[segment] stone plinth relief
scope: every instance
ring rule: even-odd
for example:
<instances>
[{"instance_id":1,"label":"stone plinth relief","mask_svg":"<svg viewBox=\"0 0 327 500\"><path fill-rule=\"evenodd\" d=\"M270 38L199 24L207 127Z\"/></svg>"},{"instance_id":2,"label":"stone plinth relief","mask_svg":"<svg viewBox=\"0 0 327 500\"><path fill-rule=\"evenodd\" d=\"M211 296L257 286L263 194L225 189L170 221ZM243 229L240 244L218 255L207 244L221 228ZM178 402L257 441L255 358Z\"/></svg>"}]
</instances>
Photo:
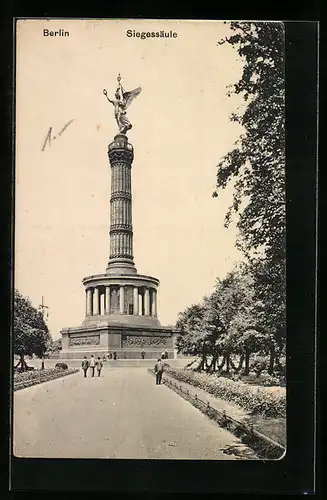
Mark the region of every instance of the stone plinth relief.
<instances>
[{"instance_id":1,"label":"stone plinth relief","mask_svg":"<svg viewBox=\"0 0 327 500\"><path fill-rule=\"evenodd\" d=\"M74 346L91 345L100 345L100 337L99 335L95 335L93 336L75 337L71 337L69 342L70 346Z\"/></svg>"},{"instance_id":2,"label":"stone plinth relief","mask_svg":"<svg viewBox=\"0 0 327 500\"><path fill-rule=\"evenodd\" d=\"M123 336L122 343L123 343L123 347L133 347L137 348L142 347L155 347L162 348L167 346L167 340L165 337L155 336L142 337L132 336L126 335L128 336Z\"/></svg>"}]
</instances>

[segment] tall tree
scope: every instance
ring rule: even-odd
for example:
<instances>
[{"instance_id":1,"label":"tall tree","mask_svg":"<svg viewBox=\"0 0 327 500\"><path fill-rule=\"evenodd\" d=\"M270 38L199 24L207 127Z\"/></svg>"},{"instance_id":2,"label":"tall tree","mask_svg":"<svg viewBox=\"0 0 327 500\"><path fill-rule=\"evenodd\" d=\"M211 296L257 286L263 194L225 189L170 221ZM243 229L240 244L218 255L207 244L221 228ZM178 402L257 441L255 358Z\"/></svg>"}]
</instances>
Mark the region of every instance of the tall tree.
<instances>
[{"instance_id":1,"label":"tall tree","mask_svg":"<svg viewBox=\"0 0 327 500\"><path fill-rule=\"evenodd\" d=\"M193 304L185 309L183 312L179 313L177 322L176 323L176 328L179 332L176 343L177 350L183 354L194 355L198 355L201 350L201 345L200 347L201 339L198 337L201 337L200 332L204 314L204 309L202 304Z\"/></svg>"},{"instance_id":2,"label":"tall tree","mask_svg":"<svg viewBox=\"0 0 327 500\"><path fill-rule=\"evenodd\" d=\"M252 268L256 298L262 304L261 317L262 325L271 335L270 350L271 358L270 371L273 371L276 343L282 345L285 339L286 265L285 238L285 142L284 119L284 31L282 23L274 22L231 22L230 27L234 33L218 43L228 43L237 50L244 63L242 76L228 95L237 94L243 97L246 110L232 114L231 120L240 123L244 130L232 149L218 164L215 196L230 183L234 184L234 200L225 217L226 228L230 223L234 214L237 218L237 225L239 232L237 244L249 260Z\"/></svg>"},{"instance_id":3,"label":"tall tree","mask_svg":"<svg viewBox=\"0 0 327 500\"><path fill-rule=\"evenodd\" d=\"M219 311L213 309L210 298L205 298L202 304L193 305L180 314L175 327L180 331L180 335L177 341L177 350L186 354L201 356L201 361L199 369L204 369L207 365L207 356L213 356L213 364L215 364L216 354L216 347L218 338L223 330L223 325L219 316Z\"/></svg>"},{"instance_id":4,"label":"tall tree","mask_svg":"<svg viewBox=\"0 0 327 500\"><path fill-rule=\"evenodd\" d=\"M217 280L215 290L211 298L213 306L215 309L220 311L220 317L224 326L224 332L221 336L218 344L221 352L225 359L221 366L222 368L226 364L225 370L229 372L230 366L237 371L241 370L244 359L246 366L245 371L248 371L250 354L256 351L257 342L254 340L254 336L262 336L257 330L258 325L256 311L256 306L252 275L249 271L249 266L242 264L237 266L230 272L226 276L223 280ZM232 354L240 355L240 363L238 368L235 368L231 357ZM253 331L250 337L248 331Z\"/></svg>"},{"instance_id":5,"label":"tall tree","mask_svg":"<svg viewBox=\"0 0 327 500\"><path fill-rule=\"evenodd\" d=\"M50 354L57 354L61 351L62 347L62 339L60 338L50 343L49 348L48 347L47 352Z\"/></svg>"},{"instance_id":6,"label":"tall tree","mask_svg":"<svg viewBox=\"0 0 327 500\"><path fill-rule=\"evenodd\" d=\"M239 94L248 104L243 112L233 114L230 119L243 125L244 131L232 149L218 164L216 190L212 196L218 196L219 190L225 188L231 181L235 181L234 198L233 203L226 215L225 220L226 225L230 224L232 214L238 214L238 227L240 234L238 244L245 253L252 252L255 248L267 254L281 253L280 257L284 257L285 221L285 144L284 121L284 32L282 23L269 23L231 22L230 27L236 33L218 43L228 43L237 49L244 62L242 77L234 86L232 93Z\"/></svg>"},{"instance_id":7,"label":"tall tree","mask_svg":"<svg viewBox=\"0 0 327 500\"><path fill-rule=\"evenodd\" d=\"M15 288L14 297L14 318L13 341L14 353L20 357L20 363L23 370L27 369L27 366L23 356L34 354L41 358L51 343L51 337L44 319L43 314L34 307L28 298L25 297Z\"/></svg>"}]
</instances>

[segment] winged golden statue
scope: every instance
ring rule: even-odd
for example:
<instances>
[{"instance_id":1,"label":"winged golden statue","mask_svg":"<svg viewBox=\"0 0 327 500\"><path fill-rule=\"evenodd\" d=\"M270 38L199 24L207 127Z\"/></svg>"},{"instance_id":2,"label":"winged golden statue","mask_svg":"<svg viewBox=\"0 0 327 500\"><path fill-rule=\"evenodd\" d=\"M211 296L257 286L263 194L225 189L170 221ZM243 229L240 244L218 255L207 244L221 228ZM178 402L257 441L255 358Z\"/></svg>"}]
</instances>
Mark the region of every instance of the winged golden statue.
<instances>
[{"instance_id":1,"label":"winged golden statue","mask_svg":"<svg viewBox=\"0 0 327 500\"><path fill-rule=\"evenodd\" d=\"M104 95L106 96L108 101L114 106L114 112L117 123L121 134L127 134L125 133L133 127L126 115L126 110L133 100L139 95L141 91L141 86L131 91L125 91L121 83L121 78L120 73L117 77L118 85L117 89L115 93L115 98L116 99L112 100L108 97L106 89L103 90Z\"/></svg>"}]
</instances>

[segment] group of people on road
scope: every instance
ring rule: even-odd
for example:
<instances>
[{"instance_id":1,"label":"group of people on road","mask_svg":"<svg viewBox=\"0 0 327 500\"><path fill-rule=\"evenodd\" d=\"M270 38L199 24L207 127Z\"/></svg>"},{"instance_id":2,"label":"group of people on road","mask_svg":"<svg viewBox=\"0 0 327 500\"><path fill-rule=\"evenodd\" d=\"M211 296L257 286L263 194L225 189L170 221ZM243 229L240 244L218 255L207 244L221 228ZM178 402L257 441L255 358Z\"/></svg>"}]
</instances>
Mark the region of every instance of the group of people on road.
<instances>
[{"instance_id":1,"label":"group of people on road","mask_svg":"<svg viewBox=\"0 0 327 500\"><path fill-rule=\"evenodd\" d=\"M84 372L84 376L86 379L88 370L90 367L91 373L91 377L94 377L96 368L98 375L98 377L100 377L102 368L103 367L103 363L100 357L99 356L96 360L92 354L89 360L88 360L86 356L84 358L82 362L82 368Z\"/></svg>"},{"instance_id":2,"label":"group of people on road","mask_svg":"<svg viewBox=\"0 0 327 500\"><path fill-rule=\"evenodd\" d=\"M108 356L109 359L112 359L116 360L117 358L117 353L115 352L111 353L111 351Z\"/></svg>"},{"instance_id":3,"label":"group of people on road","mask_svg":"<svg viewBox=\"0 0 327 500\"><path fill-rule=\"evenodd\" d=\"M84 374L84 378L88 377L87 376L88 369L90 369L91 375L89 376L94 377L95 375L95 371L96 369L99 377L100 377L103 366L103 362L99 356L96 360L92 354L89 360L86 355L82 362L82 367ZM157 361L154 368L154 372L156 376L156 386L161 384L164 367L162 360L167 359L168 357L168 353L164 352L161 357ZM141 354L144 360L143 352L145 356L144 350ZM114 360L116 357L114 352L114 354Z\"/></svg>"}]
</instances>

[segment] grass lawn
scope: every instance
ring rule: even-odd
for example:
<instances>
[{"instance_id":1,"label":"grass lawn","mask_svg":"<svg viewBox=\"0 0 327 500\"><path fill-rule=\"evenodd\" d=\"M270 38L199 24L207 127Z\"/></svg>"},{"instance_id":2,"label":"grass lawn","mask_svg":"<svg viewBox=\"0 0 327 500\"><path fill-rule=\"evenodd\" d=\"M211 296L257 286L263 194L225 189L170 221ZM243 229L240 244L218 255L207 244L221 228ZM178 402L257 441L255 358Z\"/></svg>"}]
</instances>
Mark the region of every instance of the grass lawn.
<instances>
[{"instance_id":1,"label":"grass lawn","mask_svg":"<svg viewBox=\"0 0 327 500\"><path fill-rule=\"evenodd\" d=\"M261 416L257 415L255 416L250 416L245 419L245 422L251 425L252 423L254 430L255 430L268 437L280 444L286 447L286 437L287 439L286 430L286 417L272 418L265 418Z\"/></svg>"}]
</instances>

